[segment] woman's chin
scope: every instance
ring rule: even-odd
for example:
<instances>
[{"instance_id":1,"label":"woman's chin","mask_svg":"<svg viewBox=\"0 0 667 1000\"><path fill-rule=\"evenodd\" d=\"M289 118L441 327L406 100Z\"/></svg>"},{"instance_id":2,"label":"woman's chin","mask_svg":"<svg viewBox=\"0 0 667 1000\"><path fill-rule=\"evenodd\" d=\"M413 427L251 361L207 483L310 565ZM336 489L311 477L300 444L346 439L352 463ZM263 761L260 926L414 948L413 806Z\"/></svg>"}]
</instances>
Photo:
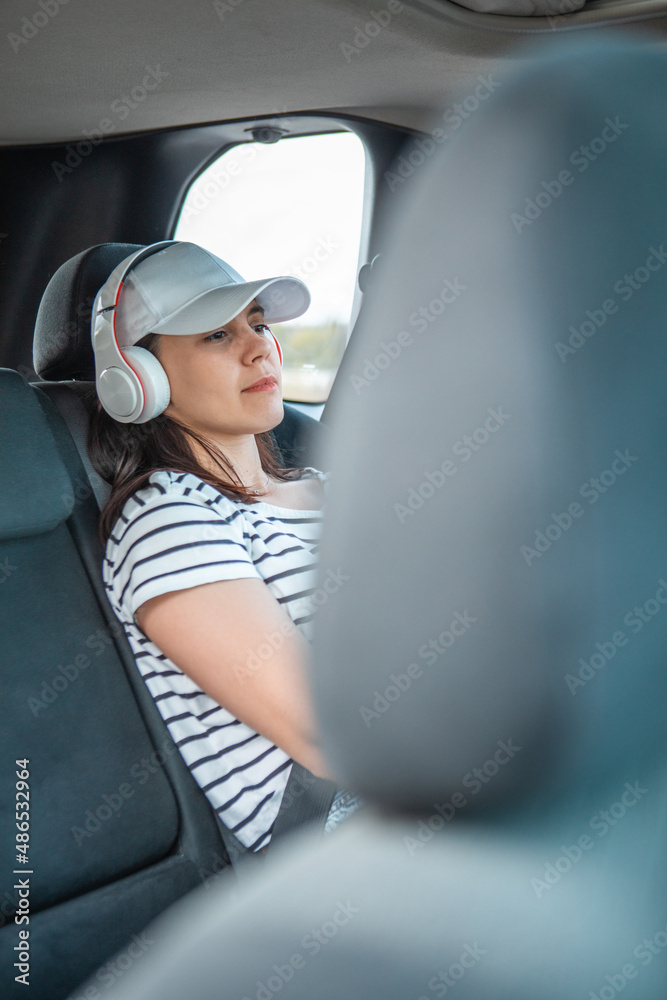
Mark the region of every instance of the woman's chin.
<instances>
[{"instance_id":1,"label":"woman's chin","mask_svg":"<svg viewBox=\"0 0 667 1000\"><path fill-rule=\"evenodd\" d=\"M281 400L280 405L276 410L274 416L273 414L264 430L272 430L281 423L284 417L284 408Z\"/></svg>"},{"instance_id":2,"label":"woman's chin","mask_svg":"<svg viewBox=\"0 0 667 1000\"><path fill-rule=\"evenodd\" d=\"M284 414L284 408L282 399L277 392L271 394L272 398L266 398L267 394L262 394L264 399L257 399L256 404L253 408L254 412L254 416L253 423L257 423L258 428L254 433L260 433L263 431L272 429L283 420Z\"/></svg>"}]
</instances>

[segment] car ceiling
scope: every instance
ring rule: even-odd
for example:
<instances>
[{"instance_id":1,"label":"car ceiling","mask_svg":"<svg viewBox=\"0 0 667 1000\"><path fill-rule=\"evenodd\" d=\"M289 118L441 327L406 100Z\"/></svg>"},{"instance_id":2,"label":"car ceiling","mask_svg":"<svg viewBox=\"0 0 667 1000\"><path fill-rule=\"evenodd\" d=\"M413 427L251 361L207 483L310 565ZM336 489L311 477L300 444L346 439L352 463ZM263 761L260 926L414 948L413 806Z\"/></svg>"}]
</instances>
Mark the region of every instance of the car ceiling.
<instances>
[{"instance_id":1,"label":"car ceiling","mask_svg":"<svg viewBox=\"0 0 667 1000\"><path fill-rule=\"evenodd\" d=\"M662 34L667 26L666 0L597 0L582 11L562 18L531 18L478 14L446 0L410 0L386 23L387 11L396 10L396 0L378 0L374 3L339 0L217 0L220 14L211 0L6 0L0 12L6 54L1 64L0 144L9 145L38 144L76 140L110 116L111 104L141 85L148 69L159 69L160 83L128 112L117 134L250 117L269 117L293 111L334 110L417 129L427 127L433 110L444 106L471 75L501 71L506 61L519 59L532 35L556 39L576 26L632 22L632 30ZM381 29L364 32L376 12L386 24Z\"/></svg>"}]
</instances>

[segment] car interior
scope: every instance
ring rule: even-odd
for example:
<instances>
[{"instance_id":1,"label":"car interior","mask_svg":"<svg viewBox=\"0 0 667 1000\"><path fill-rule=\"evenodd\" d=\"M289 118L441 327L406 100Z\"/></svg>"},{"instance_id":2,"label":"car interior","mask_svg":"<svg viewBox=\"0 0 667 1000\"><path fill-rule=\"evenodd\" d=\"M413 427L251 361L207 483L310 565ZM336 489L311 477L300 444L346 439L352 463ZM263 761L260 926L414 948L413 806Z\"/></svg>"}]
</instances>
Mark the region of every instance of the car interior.
<instances>
[{"instance_id":1,"label":"car interior","mask_svg":"<svg viewBox=\"0 0 667 1000\"><path fill-rule=\"evenodd\" d=\"M662 1L392 0L386 3L231 0L143 5L10 0L0 13L8 42L3 63L0 387L0 615L3 691L1 995L35 1000L318 997L601 998L664 997L665 900L662 605L667 602L663 469L665 260L663 210L666 4ZM333 470L320 562L346 582L320 607L313 651L313 686L326 754L341 782L369 805L325 842L287 820L265 860L241 859L170 739L104 591L98 517L111 488L92 467L86 446L95 379L90 327L92 298L115 265L137 247L175 237L196 178L234 149L276 147L338 132L356 134L364 149L363 207L344 348L326 397L285 398L285 420L272 432L285 464Z\"/></svg>"}]
</instances>

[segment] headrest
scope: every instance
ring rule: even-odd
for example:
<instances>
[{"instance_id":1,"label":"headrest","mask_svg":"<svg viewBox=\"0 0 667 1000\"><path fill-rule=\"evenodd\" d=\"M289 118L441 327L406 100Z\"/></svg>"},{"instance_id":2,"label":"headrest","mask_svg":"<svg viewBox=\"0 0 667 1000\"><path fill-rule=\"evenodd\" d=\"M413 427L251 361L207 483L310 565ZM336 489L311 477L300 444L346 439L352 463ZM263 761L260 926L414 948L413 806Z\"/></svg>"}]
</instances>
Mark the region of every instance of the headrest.
<instances>
[{"instance_id":1,"label":"headrest","mask_svg":"<svg viewBox=\"0 0 667 1000\"><path fill-rule=\"evenodd\" d=\"M558 17L569 15L583 7L585 0L570 0L565 4L560 0L454 0L458 5L481 13L510 16L529 17L541 17L545 16Z\"/></svg>"},{"instance_id":2,"label":"headrest","mask_svg":"<svg viewBox=\"0 0 667 1000\"><path fill-rule=\"evenodd\" d=\"M667 136L658 126L667 100L665 57L651 42L626 44L581 38L538 53L531 66L509 81L416 171L387 232L378 271L351 349L348 381L334 402L331 446L321 460L333 472L320 572L335 572L338 585L317 614L314 642L315 690L328 756L340 781L372 800L405 808L471 812L539 791L546 810L557 797L606 783L618 790L664 761L666 747L664 650L667 643L667 392L667 203L664 197Z\"/></svg>"},{"instance_id":3,"label":"headrest","mask_svg":"<svg viewBox=\"0 0 667 1000\"><path fill-rule=\"evenodd\" d=\"M27 385L17 372L7 369L0 369L0 482L2 486L2 502L0 506L0 539L18 538L50 531L70 516L74 507L74 495L70 478L61 459L47 421L33 389Z\"/></svg>"},{"instance_id":4,"label":"headrest","mask_svg":"<svg viewBox=\"0 0 667 1000\"><path fill-rule=\"evenodd\" d=\"M91 340L91 311L95 296L117 264L142 246L138 244L104 243L83 251L62 264L51 278L42 297L36 320L33 348L33 366L38 375L47 382L71 379L95 382L94 359Z\"/></svg>"}]
</instances>

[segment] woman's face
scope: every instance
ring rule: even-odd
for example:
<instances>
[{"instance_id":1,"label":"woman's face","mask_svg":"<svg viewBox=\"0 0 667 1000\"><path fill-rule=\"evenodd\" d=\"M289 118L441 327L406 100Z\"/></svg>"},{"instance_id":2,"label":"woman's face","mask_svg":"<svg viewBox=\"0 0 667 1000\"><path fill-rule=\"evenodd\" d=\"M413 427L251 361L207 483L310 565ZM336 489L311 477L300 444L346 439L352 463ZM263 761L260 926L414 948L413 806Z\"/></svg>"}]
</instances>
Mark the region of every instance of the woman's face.
<instances>
[{"instance_id":1,"label":"woman's face","mask_svg":"<svg viewBox=\"0 0 667 1000\"><path fill-rule=\"evenodd\" d=\"M159 359L168 377L172 395L165 414L208 437L220 440L228 436L254 434L273 429L283 418L281 370L278 351L268 327L263 323L263 309L253 300L238 316L218 329L184 336L161 336L159 344ZM252 385L268 378L268 384L261 389L249 390Z\"/></svg>"}]
</instances>

